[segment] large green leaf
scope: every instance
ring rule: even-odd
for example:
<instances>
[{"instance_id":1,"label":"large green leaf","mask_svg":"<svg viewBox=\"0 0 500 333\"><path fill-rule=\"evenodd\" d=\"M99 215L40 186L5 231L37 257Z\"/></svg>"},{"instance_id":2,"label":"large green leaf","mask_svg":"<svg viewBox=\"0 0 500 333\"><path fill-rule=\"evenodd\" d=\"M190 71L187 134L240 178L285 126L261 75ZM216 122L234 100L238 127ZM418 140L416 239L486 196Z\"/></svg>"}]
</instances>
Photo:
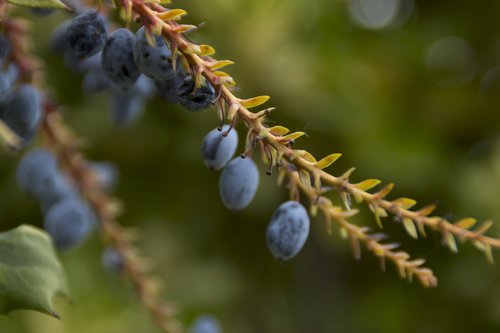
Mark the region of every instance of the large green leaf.
<instances>
[{"instance_id":1,"label":"large green leaf","mask_svg":"<svg viewBox=\"0 0 500 333\"><path fill-rule=\"evenodd\" d=\"M64 9L68 7L58 0L7 0L9 3L25 7L42 8L53 8Z\"/></svg>"},{"instance_id":2,"label":"large green leaf","mask_svg":"<svg viewBox=\"0 0 500 333\"><path fill-rule=\"evenodd\" d=\"M0 313L7 313L12 310L21 309L29 309L42 312L58 318L57 313L53 310L52 299L57 293L67 295L67 285L63 269L57 257L49 236L44 232L31 226L23 225L0 235Z\"/></svg>"}]
</instances>

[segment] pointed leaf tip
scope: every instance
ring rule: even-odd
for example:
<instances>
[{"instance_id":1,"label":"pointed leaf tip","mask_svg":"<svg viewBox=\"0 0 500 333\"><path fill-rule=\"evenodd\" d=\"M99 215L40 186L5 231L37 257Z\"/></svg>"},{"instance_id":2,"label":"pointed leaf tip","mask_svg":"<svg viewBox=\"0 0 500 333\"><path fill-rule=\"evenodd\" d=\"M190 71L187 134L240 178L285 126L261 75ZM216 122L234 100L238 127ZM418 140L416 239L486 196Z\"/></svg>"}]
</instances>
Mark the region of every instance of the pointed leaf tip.
<instances>
[{"instance_id":1,"label":"pointed leaf tip","mask_svg":"<svg viewBox=\"0 0 500 333\"><path fill-rule=\"evenodd\" d=\"M251 108L256 107L265 103L270 99L270 96L264 95L260 96L259 96L248 99L240 100L241 105L242 105L246 108Z\"/></svg>"},{"instance_id":2,"label":"pointed leaf tip","mask_svg":"<svg viewBox=\"0 0 500 333\"><path fill-rule=\"evenodd\" d=\"M52 316L59 317L52 307L52 298L57 294L68 294L66 281L62 267L56 255L51 241L48 235L43 231L27 225L22 225L15 229L0 234L0 280L0 313L6 313L18 309L28 309L38 311Z\"/></svg>"},{"instance_id":3,"label":"pointed leaf tip","mask_svg":"<svg viewBox=\"0 0 500 333\"><path fill-rule=\"evenodd\" d=\"M326 168L332 164L343 155L339 153L333 153L335 154L331 154L325 157L315 164L316 167L320 169L322 169Z\"/></svg>"}]
</instances>

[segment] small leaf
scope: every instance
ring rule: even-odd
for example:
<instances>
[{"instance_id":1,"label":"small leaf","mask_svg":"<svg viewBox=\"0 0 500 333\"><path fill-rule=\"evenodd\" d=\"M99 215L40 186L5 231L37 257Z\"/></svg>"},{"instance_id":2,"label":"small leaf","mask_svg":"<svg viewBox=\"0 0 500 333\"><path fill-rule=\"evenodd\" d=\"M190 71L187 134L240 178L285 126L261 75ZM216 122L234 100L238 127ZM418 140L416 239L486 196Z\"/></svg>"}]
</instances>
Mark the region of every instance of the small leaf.
<instances>
[{"instance_id":1,"label":"small leaf","mask_svg":"<svg viewBox=\"0 0 500 333\"><path fill-rule=\"evenodd\" d=\"M201 49L199 45L195 44L187 44L182 50L183 53L188 54L197 54L201 53Z\"/></svg>"},{"instance_id":2,"label":"small leaf","mask_svg":"<svg viewBox=\"0 0 500 333\"><path fill-rule=\"evenodd\" d=\"M264 95L260 96L259 96L248 99L240 99L240 103L246 108L251 108L256 107L265 103L270 99L270 96Z\"/></svg>"},{"instance_id":3,"label":"small leaf","mask_svg":"<svg viewBox=\"0 0 500 333\"><path fill-rule=\"evenodd\" d=\"M10 3L16 5L25 7L40 8L48 8L63 9L67 9L67 6L65 4L58 0L6 0Z\"/></svg>"},{"instance_id":4,"label":"small leaf","mask_svg":"<svg viewBox=\"0 0 500 333\"><path fill-rule=\"evenodd\" d=\"M361 190L366 191L376 186L381 183L381 181L377 179L368 179L366 180L356 184L354 184L354 186Z\"/></svg>"},{"instance_id":5,"label":"small leaf","mask_svg":"<svg viewBox=\"0 0 500 333\"><path fill-rule=\"evenodd\" d=\"M408 198L399 198L393 201L392 202L392 203L404 209L409 209L415 205L416 205L417 202L415 200Z\"/></svg>"},{"instance_id":6,"label":"small leaf","mask_svg":"<svg viewBox=\"0 0 500 333\"><path fill-rule=\"evenodd\" d=\"M453 253L457 253L458 251L457 245L454 237L451 233L447 233L445 236L444 242Z\"/></svg>"},{"instance_id":7,"label":"small leaf","mask_svg":"<svg viewBox=\"0 0 500 333\"><path fill-rule=\"evenodd\" d=\"M194 25L180 25L173 28L173 31L177 33L183 33L189 31L198 29L198 27Z\"/></svg>"},{"instance_id":8,"label":"small leaf","mask_svg":"<svg viewBox=\"0 0 500 333\"><path fill-rule=\"evenodd\" d=\"M313 155L308 152L309 151L303 150L302 150L300 154L301 157L307 161L311 163L315 163L316 161L316 160Z\"/></svg>"},{"instance_id":9,"label":"small leaf","mask_svg":"<svg viewBox=\"0 0 500 333\"><path fill-rule=\"evenodd\" d=\"M335 154L331 154L325 157L315 164L316 167L320 169L323 169L329 166L335 162L336 160L342 156L342 154L338 153L333 153Z\"/></svg>"},{"instance_id":10,"label":"small leaf","mask_svg":"<svg viewBox=\"0 0 500 333\"><path fill-rule=\"evenodd\" d=\"M214 70L222 68L226 66L234 64L234 62L229 60L221 60L219 61L218 61L209 65L209 68L212 70Z\"/></svg>"},{"instance_id":11,"label":"small leaf","mask_svg":"<svg viewBox=\"0 0 500 333\"><path fill-rule=\"evenodd\" d=\"M276 136L281 136L285 135L291 131L287 128L282 126L274 126L269 129L269 132Z\"/></svg>"},{"instance_id":12,"label":"small leaf","mask_svg":"<svg viewBox=\"0 0 500 333\"><path fill-rule=\"evenodd\" d=\"M392 190L394 188L394 184L393 183L389 183L382 189L376 193L374 195L379 198L383 198L389 194Z\"/></svg>"},{"instance_id":13,"label":"small leaf","mask_svg":"<svg viewBox=\"0 0 500 333\"><path fill-rule=\"evenodd\" d=\"M292 133L282 137L282 139L286 141L290 141L295 140L306 134L305 132L298 131L293 133Z\"/></svg>"},{"instance_id":14,"label":"small leaf","mask_svg":"<svg viewBox=\"0 0 500 333\"><path fill-rule=\"evenodd\" d=\"M402 222L405 229L410 236L415 239L418 239L418 235L417 230L413 221L409 218L404 218Z\"/></svg>"},{"instance_id":15,"label":"small leaf","mask_svg":"<svg viewBox=\"0 0 500 333\"><path fill-rule=\"evenodd\" d=\"M339 178L343 180L347 180L356 169L357 168L353 167L349 169L340 176Z\"/></svg>"},{"instance_id":16,"label":"small leaf","mask_svg":"<svg viewBox=\"0 0 500 333\"><path fill-rule=\"evenodd\" d=\"M479 234L483 234L489 230L489 229L493 224L493 222L491 221L487 221L482 224L481 225L480 227L473 231Z\"/></svg>"},{"instance_id":17,"label":"small leaf","mask_svg":"<svg viewBox=\"0 0 500 333\"><path fill-rule=\"evenodd\" d=\"M478 221L474 218L463 218L456 222L454 225L463 229L469 229L474 226L477 222Z\"/></svg>"},{"instance_id":18,"label":"small leaf","mask_svg":"<svg viewBox=\"0 0 500 333\"><path fill-rule=\"evenodd\" d=\"M212 46L203 44L204 45L200 45L200 49L201 51L199 55L202 56L209 56L215 54L216 51L215 50Z\"/></svg>"},{"instance_id":19,"label":"small leaf","mask_svg":"<svg viewBox=\"0 0 500 333\"><path fill-rule=\"evenodd\" d=\"M57 294L68 294L66 282L62 267L55 253L54 248L49 237L45 232L30 226L23 225L15 229L0 234L0 313L6 313L16 309L29 309L45 313L55 317L59 317L52 307L52 297Z\"/></svg>"},{"instance_id":20,"label":"small leaf","mask_svg":"<svg viewBox=\"0 0 500 333\"><path fill-rule=\"evenodd\" d=\"M415 212L422 216L427 216L431 214L436 208L436 205L432 204L434 205L429 205L422 208Z\"/></svg>"},{"instance_id":21,"label":"small leaf","mask_svg":"<svg viewBox=\"0 0 500 333\"><path fill-rule=\"evenodd\" d=\"M157 14L157 17L164 21L170 20L174 20L178 19L182 16L187 14L187 11L186 11L182 9L173 9L168 11L160 13Z\"/></svg>"}]
</instances>

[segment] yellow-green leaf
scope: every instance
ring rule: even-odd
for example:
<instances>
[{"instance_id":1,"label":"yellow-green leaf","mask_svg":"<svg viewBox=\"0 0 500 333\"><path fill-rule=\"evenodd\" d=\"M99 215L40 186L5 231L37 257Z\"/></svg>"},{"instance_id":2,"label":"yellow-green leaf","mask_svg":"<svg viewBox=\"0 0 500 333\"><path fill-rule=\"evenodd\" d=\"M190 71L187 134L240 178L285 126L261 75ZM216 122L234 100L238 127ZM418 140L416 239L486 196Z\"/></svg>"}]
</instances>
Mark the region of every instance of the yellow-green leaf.
<instances>
[{"instance_id":1,"label":"yellow-green leaf","mask_svg":"<svg viewBox=\"0 0 500 333\"><path fill-rule=\"evenodd\" d=\"M270 99L270 96L264 95L260 96L259 96L248 99L244 99L240 100L240 103L246 108L251 108L256 107L265 103Z\"/></svg>"},{"instance_id":2,"label":"yellow-green leaf","mask_svg":"<svg viewBox=\"0 0 500 333\"><path fill-rule=\"evenodd\" d=\"M338 153L333 153L335 154L331 154L325 157L315 164L316 167L320 169L323 169L329 166L335 162L336 160L342 156L342 154Z\"/></svg>"},{"instance_id":3,"label":"yellow-green leaf","mask_svg":"<svg viewBox=\"0 0 500 333\"><path fill-rule=\"evenodd\" d=\"M287 141L295 140L306 134L305 132L298 131L293 133L283 136L283 139Z\"/></svg>"},{"instance_id":4,"label":"yellow-green leaf","mask_svg":"<svg viewBox=\"0 0 500 333\"><path fill-rule=\"evenodd\" d=\"M172 29L177 33L183 33L188 31L197 29L197 26L193 25L180 25Z\"/></svg>"},{"instance_id":5,"label":"yellow-green leaf","mask_svg":"<svg viewBox=\"0 0 500 333\"><path fill-rule=\"evenodd\" d=\"M431 214L436 208L436 205L432 204L433 205L429 205L422 208L415 212L422 216L427 216Z\"/></svg>"},{"instance_id":6,"label":"yellow-green leaf","mask_svg":"<svg viewBox=\"0 0 500 333\"><path fill-rule=\"evenodd\" d=\"M378 198L383 198L389 194L392 190L394 188L394 184L393 183L389 183L382 189L375 194L375 196L380 197Z\"/></svg>"},{"instance_id":7,"label":"yellow-green leaf","mask_svg":"<svg viewBox=\"0 0 500 333\"><path fill-rule=\"evenodd\" d=\"M369 190L374 187L381 183L381 181L377 179L368 179L356 184L353 185L357 188L361 190L365 191Z\"/></svg>"},{"instance_id":8,"label":"yellow-green leaf","mask_svg":"<svg viewBox=\"0 0 500 333\"><path fill-rule=\"evenodd\" d=\"M212 46L204 44L200 45L199 46L201 51L199 55L202 56L209 56L215 54L216 51L215 50Z\"/></svg>"},{"instance_id":9,"label":"yellow-green leaf","mask_svg":"<svg viewBox=\"0 0 500 333\"><path fill-rule=\"evenodd\" d=\"M392 202L392 203L404 209L409 209L415 205L416 205L417 202L415 200L408 198L399 198L393 201Z\"/></svg>"},{"instance_id":10,"label":"yellow-green leaf","mask_svg":"<svg viewBox=\"0 0 500 333\"><path fill-rule=\"evenodd\" d=\"M316 163L316 160L313 155L308 152L309 151L303 150L301 152L301 157L307 161L311 163Z\"/></svg>"},{"instance_id":11,"label":"yellow-green leaf","mask_svg":"<svg viewBox=\"0 0 500 333\"><path fill-rule=\"evenodd\" d=\"M415 239L418 239L418 235L417 230L413 221L409 218L404 218L402 222L405 229L410 236Z\"/></svg>"},{"instance_id":12,"label":"yellow-green leaf","mask_svg":"<svg viewBox=\"0 0 500 333\"><path fill-rule=\"evenodd\" d=\"M58 318L52 304L52 298L57 294L68 294L66 281L63 269L58 259L51 241L49 237L45 232L31 226L23 225L12 230L0 234L0 313L6 313L18 309L29 309L45 313Z\"/></svg>"},{"instance_id":13,"label":"yellow-green leaf","mask_svg":"<svg viewBox=\"0 0 500 333\"><path fill-rule=\"evenodd\" d=\"M462 219L461 219L455 223L456 226L461 228L464 229L469 229L474 226L477 222L478 221L474 218L464 218Z\"/></svg>"},{"instance_id":14,"label":"yellow-green leaf","mask_svg":"<svg viewBox=\"0 0 500 333\"><path fill-rule=\"evenodd\" d=\"M287 128L282 126L274 126L269 129L269 132L276 136L281 136L285 135L291 131Z\"/></svg>"},{"instance_id":15,"label":"yellow-green leaf","mask_svg":"<svg viewBox=\"0 0 500 333\"><path fill-rule=\"evenodd\" d=\"M40 8L48 8L63 9L67 9L67 6L65 4L58 0L6 0L10 3L16 5L25 7Z\"/></svg>"},{"instance_id":16,"label":"yellow-green leaf","mask_svg":"<svg viewBox=\"0 0 500 333\"><path fill-rule=\"evenodd\" d=\"M182 16L187 14L187 11L186 11L182 9L173 9L168 11L160 13L157 14L157 17L164 21L170 20L174 20L178 19Z\"/></svg>"},{"instance_id":17,"label":"yellow-green leaf","mask_svg":"<svg viewBox=\"0 0 500 333\"><path fill-rule=\"evenodd\" d=\"M221 68L230 65L234 64L234 62L229 60L221 60L219 61L218 61L209 65L209 68L212 70L220 69Z\"/></svg>"},{"instance_id":18,"label":"yellow-green leaf","mask_svg":"<svg viewBox=\"0 0 500 333\"><path fill-rule=\"evenodd\" d=\"M458 251L458 250L455 238L454 237L451 233L447 233L444 240L449 249L454 253L457 253Z\"/></svg>"}]
</instances>

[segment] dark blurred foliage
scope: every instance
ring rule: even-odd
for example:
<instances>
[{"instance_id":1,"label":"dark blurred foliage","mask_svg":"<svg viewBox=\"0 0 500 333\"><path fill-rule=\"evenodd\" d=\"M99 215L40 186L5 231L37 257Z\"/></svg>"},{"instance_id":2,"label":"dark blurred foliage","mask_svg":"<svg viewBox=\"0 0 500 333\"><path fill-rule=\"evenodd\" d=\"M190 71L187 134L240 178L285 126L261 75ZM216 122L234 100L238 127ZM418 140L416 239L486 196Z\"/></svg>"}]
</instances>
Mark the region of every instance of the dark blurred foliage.
<instances>
[{"instance_id":1,"label":"dark blurred foliage","mask_svg":"<svg viewBox=\"0 0 500 333\"><path fill-rule=\"evenodd\" d=\"M174 6L189 10L186 21L193 24L207 23L190 37L195 41L215 46L218 58L237 62L229 71L239 84L238 95L244 98L262 94L272 95L271 103L278 108L269 119L269 124L279 124L309 133L296 145L320 157L337 151L344 155L329 171L337 175L354 165L357 169L351 180L377 178L397 184L392 197L412 196L422 204L439 202L438 215L500 220L500 1L365 0L267 1L215 0L174 2ZM456 256L440 246L440 236L431 232L426 240L413 241L394 221L386 218L384 231L417 257L425 257L439 279L439 288L428 290L400 279L392 266L384 274L370 253L357 262L352 258L349 244L335 233L328 237L321 220L315 220L306 246L295 259L280 265L267 251L264 236L266 224L275 208L286 199L286 190L276 186L276 176L262 176L258 195L249 208L237 213L225 210L218 196L218 174L205 168L200 159L200 143L204 135L219 124L214 111L192 114L157 100L149 104L145 115L134 127L114 129L107 114L106 95L84 96L80 90L81 77L63 68L61 58L50 53L46 38L65 16L62 12L43 19L19 10L32 20L37 53L46 59L46 82L64 107L64 117L88 143L86 153L91 160L111 160L119 166L122 178L116 194L127 206L121 222L140 230L140 245L166 286L161 296L177 305L182 321L189 324L198 313L212 313L220 319L226 332L242 333L419 332L500 332L500 266L488 265L482 254L467 243ZM63 321L24 311L0 318L0 332L96 332L156 332L125 279L106 273L100 265L101 241L97 234L82 247L61 255L72 289L72 302L57 300ZM17 157L2 152L0 168L0 218L2 231L24 222L41 226L42 218L36 203L19 192L13 175ZM375 227L374 219L363 206L361 214L351 219L356 223ZM491 234L500 235L500 228L494 226ZM244 136L244 126L239 124L240 137Z\"/></svg>"}]
</instances>

